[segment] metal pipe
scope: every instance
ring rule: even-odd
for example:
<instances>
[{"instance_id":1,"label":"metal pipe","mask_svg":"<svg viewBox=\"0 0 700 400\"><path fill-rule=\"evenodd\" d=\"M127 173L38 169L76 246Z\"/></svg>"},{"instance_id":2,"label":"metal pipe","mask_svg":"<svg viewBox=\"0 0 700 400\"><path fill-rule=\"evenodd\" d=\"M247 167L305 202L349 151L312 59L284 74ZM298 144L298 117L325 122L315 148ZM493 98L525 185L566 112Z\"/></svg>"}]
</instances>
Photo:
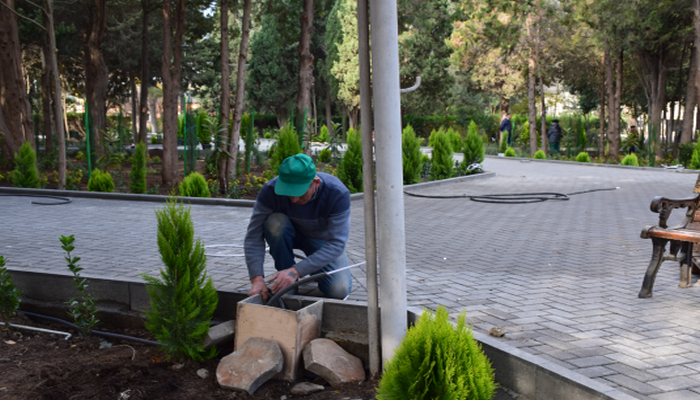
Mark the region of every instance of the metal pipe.
<instances>
[{"instance_id":1,"label":"metal pipe","mask_svg":"<svg viewBox=\"0 0 700 400\"><path fill-rule=\"evenodd\" d=\"M29 330L41 332L46 333L56 334L60 335L65 336L65 340L67 340L71 338L72 334L68 332L59 331L29 326L13 324L11 323L6 324L11 327ZM5 326L5 322L0 322L0 326L1 325Z\"/></svg>"},{"instance_id":2,"label":"metal pipe","mask_svg":"<svg viewBox=\"0 0 700 400\"><path fill-rule=\"evenodd\" d=\"M360 109L362 140L363 162L363 184L365 247L367 300L368 320L369 360L370 374L372 378L377 378L381 371L379 351L379 323L377 273L376 222L374 188L374 166L372 112L369 37L368 4L366 0L357 0L359 66L360 80Z\"/></svg>"},{"instance_id":3,"label":"metal pipe","mask_svg":"<svg viewBox=\"0 0 700 400\"><path fill-rule=\"evenodd\" d=\"M394 355L395 349L399 346L407 328L407 310L405 267L405 246L401 132L398 38L397 0L370 0L371 14L373 61L373 85L377 182L377 217L378 255L381 272L380 288L381 296L381 334L382 358L385 362Z\"/></svg>"}]
</instances>

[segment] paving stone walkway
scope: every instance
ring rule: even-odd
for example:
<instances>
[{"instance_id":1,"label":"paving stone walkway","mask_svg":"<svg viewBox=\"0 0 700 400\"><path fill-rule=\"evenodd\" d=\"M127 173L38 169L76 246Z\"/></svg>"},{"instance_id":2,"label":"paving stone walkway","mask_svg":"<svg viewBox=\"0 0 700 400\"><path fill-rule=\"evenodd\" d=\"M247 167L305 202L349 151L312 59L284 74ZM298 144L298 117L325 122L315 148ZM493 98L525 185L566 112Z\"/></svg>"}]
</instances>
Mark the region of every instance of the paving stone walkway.
<instances>
[{"instance_id":1,"label":"paving stone walkway","mask_svg":"<svg viewBox=\"0 0 700 400\"><path fill-rule=\"evenodd\" d=\"M495 158L484 161L485 170L497 172L494 177L422 189L419 193L441 195L540 192L570 193L592 189L619 187L616 191L601 191L571 196L570 200L511 205L478 203L463 199L430 199L405 196L408 299L411 306L434 308L444 304L454 316L464 309L475 330L486 332L495 325L508 331L502 341L642 399L700 399L700 285L687 289L678 289L678 268L674 262L665 262L658 275L652 299L636 298L651 254L651 242L638 238L642 228L658 221L648 206L654 196L683 197L691 194L697 175L693 173ZM67 274L58 235L76 235L74 256L80 256L85 276L140 280L140 273L157 274L160 264L156 241L156 218L153 210L162 206L154 203L74 198L71 204L60 206L30 206L28 198L0 196L0 251L11 269ZM219 289L248 291L249 283L243 257L242 242L251 208L193 205L191 211L196 233L208 247L208 269ZM353 201L351 237L347 246L351 264L364 260L362 201ZM353 268L354 290L350 300L366 299L364 268ZM266 262L266 274L274 272L271 262Z\"/></svg>"}]
</instances>

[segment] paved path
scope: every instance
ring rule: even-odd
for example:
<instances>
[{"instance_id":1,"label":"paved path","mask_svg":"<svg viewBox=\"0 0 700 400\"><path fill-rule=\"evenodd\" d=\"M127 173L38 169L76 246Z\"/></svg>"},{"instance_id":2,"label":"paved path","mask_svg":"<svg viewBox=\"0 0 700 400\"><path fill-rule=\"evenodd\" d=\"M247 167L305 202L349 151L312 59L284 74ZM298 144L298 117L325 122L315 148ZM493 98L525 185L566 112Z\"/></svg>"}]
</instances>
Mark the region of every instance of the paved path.
<instances>
[{"instance_id":1,"label":"paved path","mask_svg":"<svg viewBox=\"0 0 700 400\"><path fill-rule=\"evenodd\" d=\"M476 203L463 199L440 200L405 196L408 294L409 305L433 308L443 303L455 316L463 309L476 330L485 332L496 325L509 331L503 339L509 344L643 399L700 399L700 285L686 290L677 288L678 270L672 261L663 265L658 275L653 299L636 298L651 254L651 242L638 237L643 226L656 223L656 216L647 209L654 195L680 197L690 195L697 175L687 173L489 158L484 163L485 169L497 172L495 177L421 190L423 194L475 194L549 191L567 193L590 189L617 187L621 189L576 195L567 201L509 205ZM140 280L139 273L156 274L160 265L156 244L155 204L78 198L68 205L47 207L30 205L25 197L0 197L0 255L4 255L12 269L68 273L57 236L75 234L75 256L80 256L85 275ZM207 245L241 245L251 209L216 206L191 206L196 235ZM242 254L241 247L210 247L208 267L217 287L243 291L248 290L247 272L241 257L215 257L219 254ZM353 201L351 237L347 249L352 263L364 260L362 201ZM364 270L355 267L353 300L366 299ZM265 271L273 273L269 261Z\"/></svg>"}]
</instances>

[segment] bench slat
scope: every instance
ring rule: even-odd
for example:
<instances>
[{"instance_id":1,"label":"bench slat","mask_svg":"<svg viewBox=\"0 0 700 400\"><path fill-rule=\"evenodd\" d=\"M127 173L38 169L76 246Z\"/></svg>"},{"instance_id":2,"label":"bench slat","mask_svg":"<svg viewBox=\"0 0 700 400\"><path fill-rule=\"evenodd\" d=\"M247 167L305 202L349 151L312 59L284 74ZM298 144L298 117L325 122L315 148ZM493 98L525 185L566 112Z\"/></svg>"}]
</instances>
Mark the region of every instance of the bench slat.
<instances>
[{"instance_id":1,"label":"bench slat","mask_svg":"<svg viewBox=\"0 0 700 400\"><path fill-rule=\"evenodd\" d=\"M656 226L645 230L643 233L644 237L649 238L655 237L658 238L688 242L700 243L700 231L685 229L664 229Z\"/></svg>"}]
</instances>

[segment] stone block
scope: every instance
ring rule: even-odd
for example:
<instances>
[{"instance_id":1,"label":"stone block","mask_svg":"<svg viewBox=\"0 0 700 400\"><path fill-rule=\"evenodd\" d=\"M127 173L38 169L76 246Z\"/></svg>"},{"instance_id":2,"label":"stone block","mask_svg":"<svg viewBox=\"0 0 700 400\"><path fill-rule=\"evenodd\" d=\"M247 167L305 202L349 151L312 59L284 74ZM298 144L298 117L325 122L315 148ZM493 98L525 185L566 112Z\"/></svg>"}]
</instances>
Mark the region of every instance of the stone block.
<instances>
[{"instance_id":1,"label":"stone block","mask_svg":"<svg viewBox=\"0 0 700 400\"><path fill-rule=\"evenodd\" d=\"M207 334L204 339L203 344L204 348L209 348L213 346L217 346L228 341L233 340L234 333L235 327L235 321L231 320L214 326L210 328Z\"/></svg>"},{"instance_id":2,"label":"stone block","mask_svg":"<svg viewBox=\"0 0 700 400\"><path fill-rule=\"evenodd\" d=\"M285 362L280 347L275 341L261 338L251 338L235 351L221 360L217 368L216 374L217 380L222 388L247 392L252 395L259 387L281 371Z\"/></svg>"},{"instance_id":3,"label":"stone block","mask_svg":"<svg viewBox=\"0 0 700 400\"><path fill-rule=\"evenodd\" d=\"M303 355L305 368L309 371L318 375L324 379L332 386L337 386L343 383L361 381L365 380L365 372L361 360L345 351L336 343L329 339L315 339L308 344L304 349Z\"/></svg>"},{"instance_id":4,"label":"stone block","mask_svg":"<svg viewBox=\"0 0 700 400\"><path fill-rule=\"evenodd\" d=\"M296 311L263 305L261 295L256 295L237 303L237 315L235 331L234 349L237 349L250 338L255 337L273 340L278 343L284 357L284 368L276 378L294 382L303 371L302 352L307 344L320 336L323 310L323 301L318 301Z\"/></svg>"}]
</instances>

